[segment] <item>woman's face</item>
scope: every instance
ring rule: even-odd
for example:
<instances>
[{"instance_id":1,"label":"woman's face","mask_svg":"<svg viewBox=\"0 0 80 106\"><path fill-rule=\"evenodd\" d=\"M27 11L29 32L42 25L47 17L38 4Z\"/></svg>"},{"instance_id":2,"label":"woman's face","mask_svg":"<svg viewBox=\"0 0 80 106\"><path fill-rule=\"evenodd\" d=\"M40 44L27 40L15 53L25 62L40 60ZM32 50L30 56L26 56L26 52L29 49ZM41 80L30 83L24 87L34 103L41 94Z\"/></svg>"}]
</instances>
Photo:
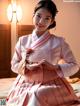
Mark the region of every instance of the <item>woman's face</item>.
<instances>
[{"instance_id":1,"label":"woman's face","mask_svg":"<svg viewBox=\"0 0 80 106\"><path fill-rule=\"evenodd\" d=\"M40 8L39 11L38 9L34 15L33 19L33 23L35 27L36 32L45 32L47 29L52 23L52 15L48 10L44 8Z\"/></svg>"}]
</instances>

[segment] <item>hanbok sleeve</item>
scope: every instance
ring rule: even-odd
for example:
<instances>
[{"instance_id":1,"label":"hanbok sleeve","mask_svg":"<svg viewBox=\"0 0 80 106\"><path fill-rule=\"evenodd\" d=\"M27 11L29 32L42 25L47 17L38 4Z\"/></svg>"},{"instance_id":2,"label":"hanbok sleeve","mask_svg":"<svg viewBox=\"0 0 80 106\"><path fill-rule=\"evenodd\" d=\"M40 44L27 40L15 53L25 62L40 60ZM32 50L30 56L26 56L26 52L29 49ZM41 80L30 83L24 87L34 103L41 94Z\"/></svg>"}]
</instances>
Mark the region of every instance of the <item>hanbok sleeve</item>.
<instances>
[{"instance_id":1,"label":"hanbok sleeve","mask_svg":"<svg viewBox=\"0 0 80 106\"><path fill-rule=\"evenodd\" d=\"M20 37L15 47L15 51L13 57L11 61L11 68L13 72L18 73L18 71L17 71L19 63L22 57L21 56L21 42Z\"/></svg>"},{"instance_id":2,"label":"hanbok sleeve","mask_svg":"<svg viewBox=\"0 0 80 106\"><path fill-rule=\"evenodd\" d=\"M70 47L62 37L61 42L61 55L62 59L66 62L62 64L60 64L61 69L63 73L64 77L68 77L75 74L79 69L79 67L72 52L70 48Z\"/></svg>"}]
</instances>

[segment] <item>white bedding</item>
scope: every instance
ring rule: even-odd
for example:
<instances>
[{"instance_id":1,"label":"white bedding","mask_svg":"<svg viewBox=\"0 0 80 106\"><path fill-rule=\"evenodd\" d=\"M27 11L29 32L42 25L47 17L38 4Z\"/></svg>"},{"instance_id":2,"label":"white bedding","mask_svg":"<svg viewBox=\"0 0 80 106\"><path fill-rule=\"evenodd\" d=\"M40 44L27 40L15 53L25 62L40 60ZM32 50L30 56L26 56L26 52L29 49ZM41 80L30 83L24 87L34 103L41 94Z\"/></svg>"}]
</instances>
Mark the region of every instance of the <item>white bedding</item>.
<instances>
[{"instance_id":1,"label":"white bedding","mask_svg":"<svg viewBox=\"0 0 80 106\"><path fill-rule=\"evenodd\" d=\"M13 82L15 79L16 78L7 78L3 79L0 79L0 99L5 98L6 98L9 91L11 87ZM80 97L80 80L74 83L70 83L74 90L75 94L79 97Z\"/></svg>"}]
</instances>

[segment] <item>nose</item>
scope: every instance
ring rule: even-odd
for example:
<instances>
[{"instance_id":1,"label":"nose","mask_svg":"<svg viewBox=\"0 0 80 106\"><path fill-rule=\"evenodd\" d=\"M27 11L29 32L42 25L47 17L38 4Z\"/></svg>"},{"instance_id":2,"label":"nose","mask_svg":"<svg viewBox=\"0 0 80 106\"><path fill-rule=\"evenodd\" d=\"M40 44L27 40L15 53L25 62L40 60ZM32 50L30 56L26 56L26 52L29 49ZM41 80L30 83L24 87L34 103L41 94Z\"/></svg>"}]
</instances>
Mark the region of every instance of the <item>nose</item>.
<instances>
[{"instance_id":1,"label":"nose","mask_svg":"<svg viewBox=\"0 0 80 106\"><path fill-rule=\"evenodd\" d=\"M40 24L44 24L44 19L42 17L39 21Z\"/></svg>"}]
</instances>

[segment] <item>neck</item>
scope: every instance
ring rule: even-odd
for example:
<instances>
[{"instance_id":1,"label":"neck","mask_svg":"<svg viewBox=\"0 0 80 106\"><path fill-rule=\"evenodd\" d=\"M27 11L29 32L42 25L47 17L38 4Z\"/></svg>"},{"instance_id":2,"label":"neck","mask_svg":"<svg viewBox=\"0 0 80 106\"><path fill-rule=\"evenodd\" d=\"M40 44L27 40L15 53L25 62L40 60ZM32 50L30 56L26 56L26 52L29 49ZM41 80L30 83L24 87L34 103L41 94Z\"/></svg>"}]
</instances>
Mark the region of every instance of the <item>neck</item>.
<instances>
[{"instance_id":1,"label":"neck","mask_svg":"<svg viewBox=\"0 0 80 106\"><path fill-rule=\"evenodd\" d=\"M38 32L40 31L35 31L38 37L42 36L46 31L42 31Z\"/></svg>"},{"instance_id":2,"label":"neck","mask_svg":"<svg viewBox=\"0 0 80 106\"><path fill-rule=\"evenodd\" d=\"M43 35L45 33L43 32L36 32L37 36L39 37Z\"/></svg>"}]
</instances>

